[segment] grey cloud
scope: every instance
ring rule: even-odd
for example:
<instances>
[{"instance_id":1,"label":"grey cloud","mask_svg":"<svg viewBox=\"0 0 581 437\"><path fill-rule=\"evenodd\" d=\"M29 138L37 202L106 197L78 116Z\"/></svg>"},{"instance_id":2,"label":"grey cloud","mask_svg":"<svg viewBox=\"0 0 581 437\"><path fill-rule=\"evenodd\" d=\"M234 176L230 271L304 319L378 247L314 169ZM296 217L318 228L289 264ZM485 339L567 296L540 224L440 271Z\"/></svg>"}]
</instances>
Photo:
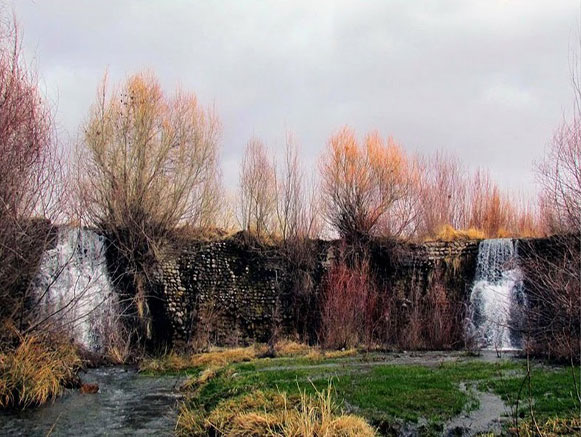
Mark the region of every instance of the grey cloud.
<instances>
[{"instance_id":1,"label":"grey cloud","mask_svg":"<svg viewBox=\"0 0 581 437\"><path fill-rule=\"evenodd\" d=\"M467 165L488 167L505 187L531 189L533 160L540 157L553 131L570 102L568 54L579 18L579 3L567 0L552 1L497 0L475 1L295 1L291 2L229 1L141 1L19 0L13 4L22 26L27 52L36 56L38 68L49 95L58 100L58 118L63 129L74 135L87 111L106 66L113 81L121 80L128 74L146 68L154 70L169 90L178 84L195 91L203 102L214 104L224 121L224 171L227 184L235 186L238 161L246 141L252 133L264 137L274 148L282 142L285 127L294 131L301 141L308 162L315 162L330 133L347 123L363 134L372 128L393 136L411 151L427 152L442 148L456 152Z\"/></svg>"}]
</instances>

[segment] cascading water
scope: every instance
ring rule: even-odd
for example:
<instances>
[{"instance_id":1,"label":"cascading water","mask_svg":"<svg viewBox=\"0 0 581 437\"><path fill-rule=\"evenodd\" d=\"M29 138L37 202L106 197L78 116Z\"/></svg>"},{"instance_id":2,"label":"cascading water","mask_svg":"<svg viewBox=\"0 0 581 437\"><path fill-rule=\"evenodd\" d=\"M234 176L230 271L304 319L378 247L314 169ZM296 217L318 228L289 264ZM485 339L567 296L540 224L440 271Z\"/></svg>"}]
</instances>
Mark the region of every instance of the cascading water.
<instances>
[{"instance_id":1,"label":"cascading water","mask_svg":"<svg viewBox=\"0 0 581 437\"><path fill-rule=\"evenodd\" d=\"M523 290L522 273L518 265L517 247L515 242L510 238L483 240L479 246L475 278L470 297L470 304L468 330L468 336L474 340L478 346L487 349L508 350L522 348L522 343L520 325L522 321L522 308L525 303Z\"/></svg>"},{"instance_id":2,"label":"cascading water","mask_svg":"<svg viewBox=\"0 0 581 437\"><path fill-rule=\"evenodd\" d=\"M109 279L105 255L105 238L90 230L61 227L58 232L56 246L44 252L39 272L34 282L39 321L50 326L55 326L64 330L76 341L92 351L100 351L103 347L108 333L117 326L118 321L117 300Z\"/></svg>"}]
</instances>

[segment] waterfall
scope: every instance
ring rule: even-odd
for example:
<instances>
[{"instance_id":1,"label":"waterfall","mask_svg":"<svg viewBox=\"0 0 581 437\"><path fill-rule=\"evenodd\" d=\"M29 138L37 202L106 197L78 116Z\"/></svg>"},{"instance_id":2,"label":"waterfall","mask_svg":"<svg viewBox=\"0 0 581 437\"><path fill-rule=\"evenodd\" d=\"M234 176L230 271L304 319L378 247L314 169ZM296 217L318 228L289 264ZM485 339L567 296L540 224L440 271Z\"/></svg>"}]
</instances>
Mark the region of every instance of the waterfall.
<instances>
[{"instance_id":1,"label":"waterfall","mask_svg":"<svg viewBox=\"0 0 581 437\"><path fill-rule=\"evenodd\" d=\"M58 230L56 245L44 253L41 262L39 272L33 283L34 288L35 303L39 309L37 318L48 326L60 328L73 339L93 351L102 351L111 329L116 329L118 321L117 300L108 276L105 254L105 239L92 230L64 227Z\"/></svg>"},{"instance_id":2,"label":"waterfall","mask_svg":"<svg viewBox=\"0 0 581 437\"><path fill-rule=\"evenodd\" d=\"M483 240L479 246L475 278L470 297L470 303L468 328L468 336L474 340L478 346L487 349L496 349L501 350L520 349L522 345L520 325L522 321L521 311L524 304L524 297L521 271L518 264L517 247L516 242L510 238Z\"/></svg>"}]
</instances>

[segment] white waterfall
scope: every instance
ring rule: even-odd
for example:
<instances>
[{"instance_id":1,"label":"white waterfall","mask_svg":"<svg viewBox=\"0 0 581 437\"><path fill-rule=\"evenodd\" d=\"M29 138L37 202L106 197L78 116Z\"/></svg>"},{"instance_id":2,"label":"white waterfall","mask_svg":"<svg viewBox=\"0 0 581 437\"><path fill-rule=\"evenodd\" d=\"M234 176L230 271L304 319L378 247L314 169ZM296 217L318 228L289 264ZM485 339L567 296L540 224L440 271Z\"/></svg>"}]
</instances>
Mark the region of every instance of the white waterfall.
<instances>
[{"instance_id":1,"label":"white waterfall","mask_svg":"<svg viewBox=\"0 0 581 437\"><path fill-rule=\"evenodd\" d=\"M468 334L476 343L480 347L487 349L508 350L521 348L521 342L520 323L522 322L521 311L524 304L524 298L522 282L522 273L518 265L518 260L516 244L511 238L483 240L479 246L475 278L470 297L470 304L468 328Z\"/></svg>"},{"instance_id":2,"label":"white waterfall","mask_svg":"<svg viewBox=\"0 0 581 437\"><path fill-rule=\"evenodd\" d=\"M105 239L92 230L64 227L58 230L56 245L43 254L39 273L34 280L36 305L39 309L38 318L44 325L61 329L74 340L92 351L98 351L102 349L111 330L116 328L118 322L117 311L117 300L108 276L105 254Z\"/></svg>"}]
</instances>

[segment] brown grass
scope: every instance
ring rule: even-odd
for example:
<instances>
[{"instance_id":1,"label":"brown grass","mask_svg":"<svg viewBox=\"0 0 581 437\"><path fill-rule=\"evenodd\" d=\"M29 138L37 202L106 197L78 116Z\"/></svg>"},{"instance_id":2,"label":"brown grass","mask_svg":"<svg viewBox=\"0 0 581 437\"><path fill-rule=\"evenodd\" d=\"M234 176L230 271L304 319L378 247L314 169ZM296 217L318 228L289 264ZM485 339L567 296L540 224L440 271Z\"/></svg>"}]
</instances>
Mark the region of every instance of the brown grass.
<instances>
[{"instance_id":1,"label":"brown grass","mask_svg":"<svg viewBox=\"0 0 581 437\"><path fill-rule=\"evenodd\" d=\"M76 380L76 372L82 363L73 344L61 342L49 342L34 336L29 336L24 338L19 346L12 351L0 354L0 408L24 408L35 405L39 405L55 398L62 393L64 386L70 384Z\"/></svg>"},{"instance_id":2,"label":"brown grass","mask_svg":"<svg viewBox=\"0 0 581 437\"><path fill-rule=\"evenodd\" d=\"M250 436L293 437L311 437L320 436L335 437L376 436L376 431L361 418L353 415L346 415L339 411L333 400L331 387L312 396L302 392L297 396L290 396L285 393L267 392L259 391L236 398L229 399L221 402L207 416L201 411L183 406L178 419L177 434L181 436L206 436L210 435L236 437Z\"/></svg>"},{"instance_id":3,"label":"brown grass","mask_svg":"<svg viewBox=\"0 0 581 437\"><path fill-rule=\"evenodd\" d=\"M303 343L299 343L295 341L287 340L280 340L275 346L275 352L277 356L284 357L303 356L308 354L313 348L310 346Z\"/></svg>"},{"instance_id":4,"label":"brown grass","mask_svg":"<svg viewBox=\"0 0 581 437\"><path fill-rule=\"evenodd\" d=\"M191 361L194 366L224 366L228 364L246 361L250 361L257 358L258 356L266 351L266 347L257 345L258 346L251 346L242 348L222 349L201 354L194 355L191 357Z\"/></svg>"},{"instance_id":5,"label":"brown grass","mask_svg":"<svg viewBox=\"0 0 581 437\"><path fill-rule=\"evenodd\" d=\"M485 233L479 229L471 228L464 230L458 230L449 225L444 225L441 229L437 234L433 240L440 241L446 241L469 240L478 240L485 239L486 237Z\"/></svg>"},{"instance_id":6,"label":"brown grass","mask_svg":"<svg viewBox=\"0 0 581 437\"><path fill-rule=\"evenodd\" d=\"M259 358L267 352L268 346L261 344L256 344L252 346L236 348L218 348L205 353L186 355L172 351L160 357L143 359L138 369L142 372L152 372L156 373L171 372L178 372L197 367L203 367L205 372L214 372L218 369L229 364L254 360ZM314 361L337 358L355 355L357 351L355 348L325 351L317 347L289 340L281 340L274 346L276 357L305 357Z\"/></svg>"},{"instance_id":7,"label":"brown grass","mask_svg":"<svg viewBox=\"0 0 581 437\"><path fill-rule=\"evenodd\" d=\"M527 421L522 421L519 425L518 429L514 428L510 430L513 434L523 437L531 437L535 436L548 437L554 437L568 435L581 435L581 417L561 418L557 417L548 419L543 423L538 424L538 429L535 424Z\"/></svg>"},{"instance_id":8,"label":"brown grass","mask_svg":"<svg viewBox=\"0 0 581 437\"><path fill-rule=\"evenodd\" d=\"M186 370L194 367L215 368L225 366L229 364L253 360L266 353L267 347L263 345L248 346L250 347L223 349L218 349L204 353L189 355L183 355L172 351L163 356L155 358L149 358L142 361L139 367L140 371L145 372L157 372L180 371Z\"/></svg>"}]
</instances>

